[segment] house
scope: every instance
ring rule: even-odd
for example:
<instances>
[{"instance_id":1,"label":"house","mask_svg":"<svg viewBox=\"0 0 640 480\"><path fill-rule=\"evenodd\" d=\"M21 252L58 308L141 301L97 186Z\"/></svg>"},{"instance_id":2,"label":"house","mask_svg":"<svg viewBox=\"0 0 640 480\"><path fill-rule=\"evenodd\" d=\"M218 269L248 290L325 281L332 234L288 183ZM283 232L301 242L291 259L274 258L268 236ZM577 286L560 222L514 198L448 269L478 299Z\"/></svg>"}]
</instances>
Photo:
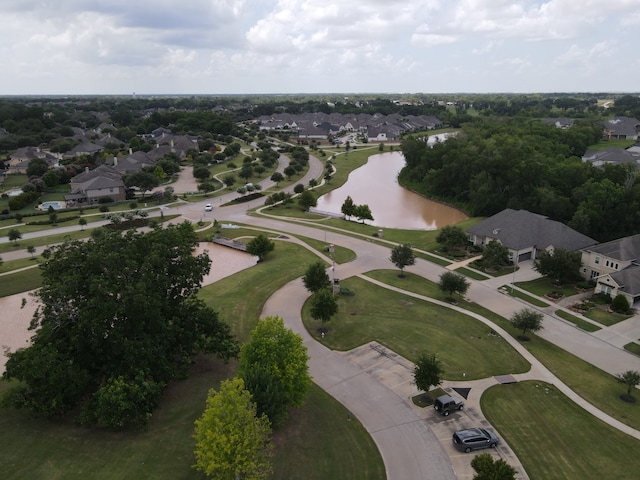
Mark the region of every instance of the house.
<instances>
[{"instance_id":1,"label":"house","mask_svg":"<svg viewBox=\"0 0 640 480\"><path fill-rule=\"evenodd\" d=\"M543 123L554 126L557 128L566 129L572 127L574 123L572 119L565 117L558 117L556 118L546 118L542 120Z\"/></svg>"},{"instance_id":2,"label":"house","mask_svg":"<svg viewBox=\"0 0 640 480\"><path fill-rule=\"evenodd\" d=\"M638 140L638 133L640 130L640 121L635 118L632 118L621 116L603 122L604 126L604 136L608 139L615 139Z\"/></svg>"},{"instance_id":3,"label":"house","mask_svg":"<svg viewBox=\"0 0 640 480\"><path fill-rule=\"evenodd\" d=\"M524 210L506 209L467 229L471 243L477 246L483 246L493 240L497 240L509 249L510 258L519 262L537 258L538 251L553 251L556 247L571 251L576 251L597 243L594 239L582 234L559 222L551 220L547 217Z\"/></svg>"},{"instance_id":4,"label":"house","mask_svg":"<svg viewBox=\"0 0 640 480\"><path fill-rule=\"evenodd\" d=\"M637 153L631 150L615 147L610 147L599 150L587 150L582 157L582 162L591 162L594 166L599 167L605 164L621 165L626 164L630 164L637 165L640 160L640 152Z\"/></svg>"},{"instance_id":5,"label":"house","mask_svg":"<svg viewBox=\"0 0 640 480\"><path fill-rule=\"evenodd\" d=\"M122 175L125 175L137 172L146 167L154 167L156 164L156 160L146 153L142 151L131 152L131 148L129 155L120 158L118 157L113 157L112 159L108 159L105 163L112 167Z\"/></svg>"},{"instance_id":6,"label":"house","mask_svg":"<svg viewBox=\"0 0 640 480\"><path fill-rule=\"evenodd\" d=\"M68 206L91 205L99 203L102 198L110 198L114 201L124 201L126 198L126 189L120 173L112 167L106 165L102 165L93 170L87 170L83 173L76 176L71 180L71 193L64 196Z\"/></svg>"},{"instance_id":7,"label":"house","mask_svg":"<svg viewBox=\"0 0 640 480\"><path fill-rule=\"evenodd\" d=\"M64 154L64 158L74 158L79 157L85 155L92 155L105 149L104 147L91 142L84 142L75 146Z\"/></svg>"},{"instance_id":8,"label":"house","mask_svg":"<svg viewBox=\"0 0 640 480\"><path fill-rule=\"evenodd\" d=\"M11 155L7 165L7 173L24 174L30 162L35 158L44 159L50 167L58 166L59 164L60 156L45 150L43 150L38 147L29 146L20 148Z\"/></svg>"},{"instance_id":9,"label":"house","mask_svg":"<svg viewBox=\"0 0 640 480\"><path fill-rule=\"evenodd\" d=\"M581 249L583 266L581 272L584 278L596 282L594 293L603 293L614 297L620 294L625 295L632 306L640 296L640 234L623 238L591 246Z\"/></svg>"}]
</instances>

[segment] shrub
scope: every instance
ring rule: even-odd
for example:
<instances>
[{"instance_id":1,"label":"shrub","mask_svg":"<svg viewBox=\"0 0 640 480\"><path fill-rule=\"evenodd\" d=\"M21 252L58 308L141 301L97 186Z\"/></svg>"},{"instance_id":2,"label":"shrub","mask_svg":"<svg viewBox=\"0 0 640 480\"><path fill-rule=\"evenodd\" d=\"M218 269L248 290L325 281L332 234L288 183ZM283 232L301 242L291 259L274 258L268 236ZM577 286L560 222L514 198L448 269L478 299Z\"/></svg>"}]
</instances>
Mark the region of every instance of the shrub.
<instances>
[{"instance_id":1,"label":"shrub","mask_svg":"<svg viewBox=\"0 0 640 480\"><path fill-rule=\"evenodd\" d=\"M114 199L110 197L101 197L98 201L99 205L100 204L114 203Z\"/></svg>"},{"instance_id":2,"label":"shrub","mask_svg":"<svg viewBox=\"0 0 640 480\"><path fill-rule=\"evenodd\" d=\"M622 314L628 314L630 311L630 306L628 301L626 297L622 294L618 294L613 300L611 304L611 308L614 312Z\"/></svg>"},{"instance_id":3,"label":"shrub","mask_svg":"<svg viewBox=\"0 0 640 480\"><path fill-rule=\"evenodd\" d=\"M109 212L109 207L106 205L102 205L99 207L99 211L105 213L105 212Z\"/></svg>"}]
</instances>

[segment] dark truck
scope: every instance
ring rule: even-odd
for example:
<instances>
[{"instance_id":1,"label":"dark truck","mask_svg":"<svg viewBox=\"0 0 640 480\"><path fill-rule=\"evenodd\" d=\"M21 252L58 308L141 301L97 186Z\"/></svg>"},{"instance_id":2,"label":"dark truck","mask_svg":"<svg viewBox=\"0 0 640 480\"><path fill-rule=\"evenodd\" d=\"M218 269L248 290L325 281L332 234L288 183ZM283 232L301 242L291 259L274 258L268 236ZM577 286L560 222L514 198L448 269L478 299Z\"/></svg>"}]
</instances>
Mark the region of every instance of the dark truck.
<instances>
[{"instance_id":1,"label":"dark truck","mask_svg":"<svg viewBox=\"0 0 640 480\"><path fill-rule=\"evenodd\" d=\"M464 405L461 400L457 400L452 397L448 395L442 395L435 400L434 406L435 410L441 414L445 416L449 415L451 411L456 410L463 410Z\"/></svg>"}]
</instances>

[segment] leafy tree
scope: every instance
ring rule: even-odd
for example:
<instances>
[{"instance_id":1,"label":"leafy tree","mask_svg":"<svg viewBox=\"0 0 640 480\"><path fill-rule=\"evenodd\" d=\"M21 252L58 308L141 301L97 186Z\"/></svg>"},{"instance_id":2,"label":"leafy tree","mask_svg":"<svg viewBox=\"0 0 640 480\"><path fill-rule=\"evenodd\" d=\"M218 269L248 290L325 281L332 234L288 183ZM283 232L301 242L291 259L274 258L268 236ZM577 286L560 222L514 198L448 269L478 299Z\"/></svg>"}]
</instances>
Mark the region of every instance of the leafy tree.
<instances>
[{"instance_id":1,"label":"leafy tree","mask_svg":"<svg viewBox=\"0 0 640 480\"><path fill-rule=\"evenodd\" d=\"M270 439L271 429L267 416L256 414L256 407L241 377L222 381L219 391L210 390L206 400L206 407L203 414L195 423L195 433L196 447L194 453L197 460L194 468L208 476L218 479L235 479L258 480L268 478L272 468L270 461L272 445Z\"/></svg>"},{"instance_id":2,"label":"leafy tree","mask_svg":"<svg viewBox=\"0 0 640 480\"><path fill-rule=\"evenodd\" d=\"M514 314L510 320L514 327L522 330L521 339L526 339L526 332L536 332L542 329L543 314L526 308L524 308Z\"/></svg>"},{"instance_id":3,"label":"leafy tree","mask_svg":"<svg viewBox=\"0 0 640 480\"><path fill-rule=\"evenodd\" d=\"M210 169L205 166L201 166L193 169L193 175L197 180L202 181L206 180L206 179L210 178L211 174Z\"/></svg>"},{"instance_id":4,"label":"leafy tree","mask_svg":"<svg viewBox=\"0 0 640 480\"><path fill-rule=\"evenodd\" d=\"M403 244L395 246L392 250L390 259L400 270L400 277L404 277L403 271L405 267L414 265L416 260L415 254L410 244Z\"/></svg>"},{"instance_id":5,"label":"leafy tree","mask_svg":"<svg viewBox=\"0 0 640 480\"><path fill-rule=\"evenodd\" d=\"M139 171L128 175L125 178L125 185L128 187L137 187L142 193L144 198L145 192L150 191L159 185L159 180L153 174L143 171Z\"/></svg>"},{"instance_id":6,"label":"leafy tree","mask_svg":"<svg viewBox=\"0 0 640 480\"><path fill-rule=\"evenodd\" d=\"M31 258L34 258L34 253L35 255L36 250L35 246L31 245L29 245L27 249L28 253L31 254Z\"/></svg>"},{"instance_id":7,"label":"leafy tree","mask_svg":"<svg viewBox=\"0 0 640 480\"><path fill-rule=\"evenodd\" d=\"M8 232L8 237L9 241L14 241L14 244L17 245L17 241L22 238L22 235L18 229L10 229Z\"/></svg>"},{"instance_id":8,"label":"leafy tree","mask_svg":"<svg viewBox=\"0 0 640 480\"><path fill-rule=\"evenodd\" d=\"M305 190L300 196L298 200L299 205L306 211L313 207L317 205L317 200L314 194L310 190Z\"/></svg>"},{"instance_id":9,"label":"leafy tree","mask_svg":"<svg viewBox=\"0 0 640 480\"><path fill-rule=\"evenodd\" d=\"M350 196L347 196L347 197L341 207L341 212L348 218L349 218L355 215L355 210L356 206Z\"/></svg>"},{"instance_id":10,"label":"leafy tree","mask_svg":"<svg viewBox=\"0 0 640 480\"><path fill-rule=\"evenodd\" d=\"M468 236L461 227L448 225L443 227L436 238L436 241L443 246L446 251L463 247L468 244Z\"/></svg>"},{"instance_id":11,"label":"leafy tree","mask_svg":"<svg viewBox=\"0 0 640 480\"><path fill-rule=\"evenodd\" d=\"M514 468L501 459L494 460L491 454L486 453L475 456L471 462L471 467L475 470L476 474L473 478L475 480L514 480L517 472Z\"/></svg>"},{"instance_id":12,"label":"leafy tree","mask_svg":"<svg viewBox=\"0 0 640 480\"><path fill-rule=\"evenodd\" d=\"M272 424L276 427L281 425L290 408L301 406L311 384L311 378L308 372L308 355L301 336L285 327L283 319L277 315L259 320L251 335L251 340L243 345L241 349L238 373L256 400L259 413L267 413ZM267 387L267 391L262 390Z\"/></svg>"},{"instance_id":13,"label":"leafy tree","mask_svg":"<svg viewBox=\"0 0 640 480\"><path fill-rule=\"evenodd\" d=\"M494 268L496 269L509 264L509 249L497 240L492 240L484 246L481 261L485 268Z\"/></svg>"},{"instance_id":14,"label":"leafy tree","mask_svg":"<svg viewBox=\"0 0 640 480\"><path fill-rule=\"evenodd\" d=\"M363 223L366 220L374 221L371 211L368 205L364 204L366 205L358 205L355 207L354 216Z\"/></svg>"},{"instance_id":15,"label":"leafy tree","mask_svg":"<svg viewBox=\"0 0 640 480\"><path fill-rule=\"evenodd\" d=\"M223 176L223 183L228 187L229 187L233 186L236 181L236 179L234 175L230 174Z\"/></svg>"},{"instance_id":16,"label":"leafy tree","mask_svg":"<svg viewBox=\"0 0 640 480\"><path fill-rule=\"evenodd\" d=\"M283 171L284 175L289 179L294 175L296 174L296 170L293 166L289 165Z\"/></svg>"},{"instance_id":17,"label":"leafy tree","mask_svg":"<svg viewBox=\"0 0 640 480\"><path fill-rule=\"evenodd\" d=\"M580 269L582 264L580 251L571 251L561 248L557 248L550 252L545 250L539 253L533 264L533 268L541 274L548 277L557 283L562 284L580 280Z\"/></svg>"},{"instance_id":18,"label":"leafy tree","mask_svg":"<svg viewBox=\"0 0 640 480\"><path fill-rule=\"evenodd\" d=\"M271 181L275 182L277 187L278 183L284 180L284 176L279 172L275 172L270 176Z\"/></svg>"},{"instance_id":19,"label":"leafy tree","mask_svg":"<svg viewBox=\"0 0 640 480\"><path fill-rule=\"evenodd\" d=\"M87 221L86 219L81 217L78 221L78 223L81 227L83 231L84 230L86 225L87 225Z\"/></svg>"},{"instance_id":20,"label":"leafy tree","mask_svg":"<svg viewBox=\"0 0 640 480\"><path fill-rule=\"evenodd\" d=\"M31 177L35 176L40 177L47 173L49 167L46 160L36 157L29 161L29 165L27 167L26 172L27 176Z\"/></svg>"},{"instance_id":21,"label":"leafy tree","mask_svg":"<svg viewBox=\"0 0 640 480\"><path fill-rule=\"evenodd\" d=\"M294 193L299 194L305 191L304 185L302 184L296 184L294 188Z\"/></svg>"},{"instance_id":22,"label":"leafy tree","mask_svg":"<svg viewBox=\"0 0 640 480\"><path fill-rule=\"evenodd\" d=\"M422 391L427 392L433 387L440 385L443 373L442 363L437 358L436 353L421 353L416 362L414 369L414 382L417 388Z\"/></svg>"},{"instance_id":23,"label":"leafy tree","mask_svg":"<svg viewBox=\"0 0 640 480\"><path fill-rule=\"evenodd\" d=\"M470 284L464 276L454 272L448 271L440 275L438 286L444 292L449 294L449 298L452 299L455 292L462 296L465 294L470 286Z\"/></svg>"},{"instance_id":24,"label":"leafy tree","mask_svg":"<svg viewBox=\"0 0 640 480\"><path fill-rule=\"evenodd\" d=\"M623 372L616 375L616 378L627 386L627 396L631 397L632 390L640 384L640 371L629 370L624 372Z\"/></svg>"},{"instance_id":25,"label":"leafy tree","mask_svg":"<svg viewBox=\"0 0 640 480\"><path fill-rule=\"evenodd\" d=\"M334 295L327 289L321 289L314 293L311 298L311 316L315 319L321 321L323 325L328 321L338 312L338 305Z\"/></svg>"},{"instance_id":26,"label":"leafy tree","mask_svg":"<svg viewBox=\"0 0 640 480\"><path fill-rule=\"evenodd\" d=\"M304 286L309 292L314 293L323 289L331 289L331 281L326 271L325 263L321 261L317 261L309 266L302 278Z\"/></svg>"},{"instance_id":27,"label":"leafy tree","mask_svg":"<svg viewBox=\"0 0 640 480\"><path fill-rule=\"evenodd\" d=\"M42 264L42 286L37 292L42 307L33 315L32 327L35 331L30 346L9 353L3 378L20 380L17 386L6 393L5 401L10 405L27 408L34 413L55 416L78 410L80 423L113 426L141 425L146 422L164 387L176 376L184 376L194 354L198 352L215 353L226 359L237 354L238 348L226 324L219 320L216 312L197 297L203 277L209 270L211 261L206 254L193 255L197 239L192 225L185 223L164 228L156 227L148 232L99 230L86 241L69 241L45 251L48 261ZM115 399L121 404L104 406Z\"/></svg>"},{"instance_id":28,"label":"leafy tree","mask_svg":"<svg viewBox=\"0 0 640 480\"><path fill-rule=\"evenodd\" d=\"M265 234L260 234L253 238L247 245L247 252L253 255L258 257L258 262L262 262L267 254L274 250L275 246L274 242L270 240Z\"/></svg>"},{"instance_id":29,"label":"leafy tree","mask_svg":"<svg viewBox=\"0 0 640 480\"><path fill-rule=\"evenodd\" d=\"M249 164L245 164L241 169L240 173L238 175L242 178L248 181L254 174L254 172L253 167Z\"/></svg>"}]
</instances>

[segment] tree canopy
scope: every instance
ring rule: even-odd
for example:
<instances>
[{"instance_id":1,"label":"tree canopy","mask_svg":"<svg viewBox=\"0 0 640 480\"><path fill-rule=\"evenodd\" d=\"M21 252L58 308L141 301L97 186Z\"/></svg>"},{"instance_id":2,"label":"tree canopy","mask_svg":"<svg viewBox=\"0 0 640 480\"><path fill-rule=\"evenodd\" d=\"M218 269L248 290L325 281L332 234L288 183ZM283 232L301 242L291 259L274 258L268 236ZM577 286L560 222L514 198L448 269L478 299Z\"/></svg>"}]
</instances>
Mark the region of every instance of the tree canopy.
<instances>
[{"instance_id":1,"label":"tree canopy","mask_svg":"<svg viewBox=\"0 0 640 480\"><path fill-rule=\"evenodd\" d=\"M303 345L302 337L285 327L283 319L277 316L271 316L259 320L251 335L251 340L241 347L238 375L242 378L257 404L258 412L267 414L273 426L279 426L291 407L301 406L311 384L311 378L308 372L308 361L307 348Z\"/></svg>"},{"instance_id":2,"label":"tree canopy","mask_svg":"<svg viewBox=\"0 0 640 480\"><path fill-rule=\"evenodd\" d=\"M561 248L557 248L550 252L545 250L539 253L533 264L533 268L541 274L547 276L555 282L560 284L564 284L581 280L580 269L582 267L581 254L579 251L571 251Z\"/></svg>"},{"instance_id":3,"label":"tree canopy","mask_svg":"<svg viewBox=\"0 0 640 480\"><path fill-rule=\"evenodd\" d=\"M410 244L404 244L395 246L392 250L390 259L393 264L400 269L400 276L403 277L405 273L403 272L405 267L414 265L416 260L415 254Z\"/></svg>"},{"instance_id":4,"label":"tree canopy","mask_svg":"<svg viewBox=\"0 0 640 480\"><path fill-rule=\"evenodd\" d=\"M196 239L192 226L186 222L179 225L155 228L149 232L98 230L88 241L69 241L48 250L42 265L42 288L37 291L41 306L32 319L31 328L35 331L30 346L9 353L4 378L21 380L20 384L8 391L5 399L10 405L27 408L35 413L56 416L79 410L80 423L104 425L115 428L144 425L158 402L163 388L176 376L185 374L193 354L200 352L216 353L225 360L236 355L238 348L225 323L196 296L203 278L210 269L210 261L206 254L193 255Z\"/></svg>"},{"instance_id":5,"label":"tree canopy","mask_svg":"<svg viewBox=\"0 0 640 480\"><path fill-rule=\"evenodd\" d=\"M470 285L469 281L462 275L451 271L447 271L440 275L438 286L443 292L448 293L451 299L455 293L457 293L462 296L466 293Z\"/></svg>"},{"instance_id":6,"label":"tree canopy","mask_svg":"<svg viewBox=\"0 0 640 480\"><path fill-rule=\"evenodd\" d=\"M514 314L510 320L515 328L522 330L521 338L525 340L527 331L534 332L538 331L542 328L543 314L539 312L526 308L524 308Z\"/></svg>"},{"instance_id":7,"label":"tree canopy","mask_svg":"<svg viewBox=\"0 0 640 480\"><path fill-rule=\"evenodd\" d=\"M443 372L442 363L437 358L436 353L421 353L416 362L414 369L414 382L417 388L425 392L428 392L432 386L436 386L440 385Z\"/></svg>"},{"instance_id":8,"label":"tree canopy","mask_svg":"<svg viewBox=\"0 0 640 480\"><path fill-rule=\"evenodd\" d=\"M274 242L270 240L267 236L263 234L259 234L250 241L247 245L247 252L253 255L258 257L258 262L262 262L267 254L274 250L275 246Z\"/></svg>"},{"instance_id":9,"label":"tree canopy","mask_svg":"<svg viewBox=\"0 0 640 480\"><path fill-rule=\"evenodd\" d=\"M469 243L468 236L466 232L462 228L458 226L446 225L441 229L436 238L436 241L443 246L446 251L463 247Z\"/></svg>"},{"instance_id":10,"label":"tree canopy","mask_svg":"<svg viewBox=\"0 0 640 480\"><path fill-rule=\"evenodd\" d=\"M328 274L326 272L326 267L323 261L317 261L310 265L307 269L302 279L305 287L309 292L313 293L323 289L329 289L331 286L331 281Z\"/></svg>"},{"instance_id":11,"label":"tree canopy","mask_svg":"<svg viewBox=\"0 0 640 480\"><path fill-rule=\"evenodd\" d=\"M310 312L313 319L320 320L323 324L331 319L338 311L338 305L335 297L329 289L320 289L313 294L310 300L311 302L311 310Z\"/></svg>"},{"instance_id":12,"label":"tree canopy","mask_svg":"<svg viewBox=\"0 0 640 480\"><path fill-rule=\"evenodd\" d=\"M476 475L473 478L473 480L515 480L516 470L502 459L494 459L491 454L485 453L476 456L472 459L471 464L472 468L476 471Z\"/></svg>"},{"instance_id":13,"label":"tree canopy","mask_svg":"<svg viewBox=\"0 0 640 480\"><path fill-rule=\"evenodd\" d=\"M270 457L272 445L270 439L271 430L267 416L257 415L256 407L241 378L222 381L218 393L213 388L209 392L204 413L195 423L194 437L196 441L195 455L196 461L194 468L215 479L234 479L257 480L266 479L271 471Z\"/></svg>"}]
</instances>

